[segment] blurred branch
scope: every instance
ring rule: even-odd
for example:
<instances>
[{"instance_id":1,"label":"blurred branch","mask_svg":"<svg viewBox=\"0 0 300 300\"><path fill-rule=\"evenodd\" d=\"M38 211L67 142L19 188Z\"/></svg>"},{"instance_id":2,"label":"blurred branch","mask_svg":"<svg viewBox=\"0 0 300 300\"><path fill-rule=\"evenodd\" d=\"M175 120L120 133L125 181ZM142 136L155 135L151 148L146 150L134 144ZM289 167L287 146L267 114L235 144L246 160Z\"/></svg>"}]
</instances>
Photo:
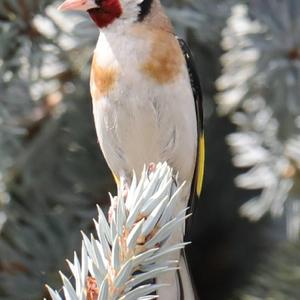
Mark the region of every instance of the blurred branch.
<instances>
[{"instance_id":1,"label":"blurred branch","mask_svg":"<svg viewBox=\"0 0 300 300\"><path fill-rule=\"evenodd\" d=\"M223 47L227 52L221 57L224 68L223 75L217 80L217 86L220 92L217 98L219 113L230 115L232 121L237 127L237 133L232 134L227 138L234 155L233 161L236 166L246 168L246 172L237 177L236 183L239 187L255 190L261 190L258 196L242 206L241 212L254 221L260 218L269 210L273 216L281 216L284 210L288 217L289 236L293 239L297 238L300 227L298 206L300 194L297 187L299 180L300 154L299 149L299 126L298 122L300 109L299 102L299 78L300 65L297 56L299 44L299 35L300 29L298 18L300 11L299 1L291 0L282 2L278 1L261 0L250 2L249 6L239 4L234 7L226 27L223 32Z\"/></svg>"},{"instance_id":2,"label":"blurred branch","mask_svg":"<svg viewBox=\"0 0 300 300\"><path fill-rule=\"evenodd\" d=\"M290 243L286 245L281 245L266 261L257 271L257 275L252 280L251 286L248 286L242 290L237 292L234 299L243 300L288 299L291 300L295 300L299 299L300 289L299 281L300 283L299 263L300 259L299 255L300 251L300 245L298 241L297 243Z\"/></svg>"}]
</instances>

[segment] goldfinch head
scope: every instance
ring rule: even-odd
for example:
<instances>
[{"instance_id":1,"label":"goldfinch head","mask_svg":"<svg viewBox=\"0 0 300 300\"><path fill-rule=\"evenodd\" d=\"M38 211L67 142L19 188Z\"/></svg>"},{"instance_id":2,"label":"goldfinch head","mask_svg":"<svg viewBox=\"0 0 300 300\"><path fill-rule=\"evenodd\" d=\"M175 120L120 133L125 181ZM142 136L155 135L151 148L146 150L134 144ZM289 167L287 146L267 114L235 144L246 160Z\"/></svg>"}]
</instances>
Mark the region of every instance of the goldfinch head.
<instances>
[{"instance_id":1,"label":"goldfinch head","mask_svg":"<svg viewBox=\"0 0 300 300\"><path fill-rule=\"evenodd\" d=\"M92 19L99 28L104 28L109 26L115 23L119 23L120 25L124 25L140 21L142 21L144 18L150 11L153 0L67 0L61 4L58 9L62 11L71 10L87 11Z\"/></svg>"}]
</instances>

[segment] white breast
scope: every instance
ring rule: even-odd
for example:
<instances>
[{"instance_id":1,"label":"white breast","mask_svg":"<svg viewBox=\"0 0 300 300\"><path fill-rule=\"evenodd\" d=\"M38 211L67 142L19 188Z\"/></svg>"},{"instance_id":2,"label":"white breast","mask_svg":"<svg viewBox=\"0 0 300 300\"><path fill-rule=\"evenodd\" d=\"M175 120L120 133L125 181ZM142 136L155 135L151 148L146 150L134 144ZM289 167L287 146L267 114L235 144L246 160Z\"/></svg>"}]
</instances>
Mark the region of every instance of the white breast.
<instances>
[{"instance_id":1,"label":"white breast","mask_svg":"<svg viewBox=\"0 0 300 300\"><path fill-rule=\"evenodd\" d=\"M102 96L97 99L93 99L93 109L96 128L99 141L104 155L112 171L119 176L131 177L133 168L138 176L144 165L152 162L167 161L179 173L182 180L191 181L194 170L197 142L197 132L196 119L193 96L187 71L185 68L174 82L162 85L148 78L140 72L140 64L148 52L150 46L147 42L137 38L110 34L101 34L95 52L99 64L103 67L116 66L119 70L119 76L116 84L107 96Z\"/></svg>"}]
</instances>

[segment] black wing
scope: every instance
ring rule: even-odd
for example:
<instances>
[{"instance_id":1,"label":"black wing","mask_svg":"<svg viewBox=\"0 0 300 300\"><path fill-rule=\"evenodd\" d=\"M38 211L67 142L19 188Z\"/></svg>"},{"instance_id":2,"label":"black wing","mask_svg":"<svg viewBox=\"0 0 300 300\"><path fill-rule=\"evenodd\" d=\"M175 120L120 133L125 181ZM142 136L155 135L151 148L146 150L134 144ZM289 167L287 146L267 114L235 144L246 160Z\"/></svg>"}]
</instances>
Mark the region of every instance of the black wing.
<instances>
[{"instance_id":1,"label":"black wing","mask_svg":"<svg viewBox=\"0 0 300 300\"><path fill-rule=\"evenodd\" d=\"M194 211L197 199L199 198L202 187L203 176L204 170L204 158L205 154L204 135L203 107L203 100L202 93L199 76L198 76L192 54L190 49L183 39L176 37L181 47L183 54L185 58L187 67L189 74L191 86L193 92L197 121L198 140L197 143L197 155L194 174L191 189L189 202L190 212ZM188 218L186 226L185 235L185 239L189 239L189 235L191 231L192 222L192 218Z\"/></svg>"}]
</instances>

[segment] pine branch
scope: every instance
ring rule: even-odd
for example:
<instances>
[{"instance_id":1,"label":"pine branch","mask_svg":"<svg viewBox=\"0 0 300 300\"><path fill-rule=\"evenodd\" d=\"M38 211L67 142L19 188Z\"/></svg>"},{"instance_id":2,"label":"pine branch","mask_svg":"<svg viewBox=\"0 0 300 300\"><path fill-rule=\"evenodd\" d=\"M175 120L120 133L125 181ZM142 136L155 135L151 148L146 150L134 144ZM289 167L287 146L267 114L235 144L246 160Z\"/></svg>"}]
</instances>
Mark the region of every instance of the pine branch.
<instances>
[{"instance_id":1,"label":"pine branch","mask_svg":"<svg viewBox=\"0 0 300 300\"><path fill-rule=\"evenodd\" d=\"M70 17L67 24L62 21L62 15L57 11L53 1L45 0L40 1L34 0L23 1L19 0L3 0L0 4L0 39L1 43L0 52L0 87L1 91L0 102L0 159L0 209L9 202L10 196L6 186L10 184L12 171L18 155L22 154L24 147L24 140L27 142L34 138L37 133L43 126L52 114L62 113L61 101L65 92L70 93L70 82L77 80L81 75L83 80L88 80L88 70L82 71L90 57L96 40L97 29L88 28L84 40L77 29L77 35L69 35L70 28L75 28L78 24L86 30L87 17ZM0 230L6 218L5 213L0 221ZM78 51L82 52L80 56L76 55Z\"/></svg>"},{"instance_id":2,"label":"pine branch","mask_svg":"<svg viewBox=\"0 0 300 300\"><path fill-rule=\"evenodd\" d=\"M228 138L228 142L232 149L234 157L233 161L236 166L249 169L235 180L239 187L255 190L261 190L258 196L242 206L241 212L254 220L261 218L266 212L270 212L274 216L281 216L284 211L288 214L289 236L295 239L298 235L300 227L299 216L299 204L300 195L298 189L300 160L298 115L300 111L299 100L299 73L300 69L299 58L299 35L300 29L298 18L300 11L299 1L292 0L286 1L261 0L250 2L249 6L243 5L236 5L233 9L226 28L223 32L223 47L227 51L222 58L224 69L223 74L216 83L220 92L217 99L220 114L230 115L232 121L237 127L237 132L232 134Z\"/></svg>"},{"instance_id":3,"label":"pine branch","mask_svg":"<svg viewBox=\"0 0 300 300\"><path fill-rule=\"evenodd\" d=\"M178 269L178 262L167 259L170 254L184 248L186 242L174 245L168 245L167 241L175 231L181 228L187 217L185 208L174 216L174 209L180 198L180 192L183 185L178 188L172 174L172 169L165 164L158 164L155 171L150 173L145 168L138 184L135 175L126 196L120 191L116 199L111 198L112 202L118 201L110 224L108 224L100 208L98 206L98 221L94 221L97 233L97 239L93 235L89 238L83 233L83 238L80 263L76 252L74 256L74 263L68 262L70 268L75 279L74 287L65 275L61 273L64 295L66 299L79 300L85 300L98 299L102 300L115 299L154 299L158 297L150 294L164 285L154 284L154 279L166 272L173 272ZM52 300L59 300L63 299L58 292L48 287Z\"/></svg>"},{"instance_id":4,"label":"pine branch","mask_svg":"<svg viewBox=\"0 0 300 300\"><path fill-rule=\"evenodd\" d=\"M200 43L207 44L212 47L218 44L220 37L220 33L228 16L229 16L231 6L242 1L234 0L213 0L190 1L178 1L177 5L172 4L167 11L168 14L171 18L177 29L177 33L184 37L186 37L188 31L193 30L194 35ZM214 22L209 21L214 19Z\"/></svg>"},{"instance_id":5,"label":"pine branch","mask_svg":"<svg viewBox=\"0 0 300 300\"><path fill-rule=\"evenodd\" d=\"M299 299L300 289L299 257L300 246L299 241L295 243L286 243L282 245L270 256L264 262L258 269L250 285L241 290L236 292L236 297L233 299L244 300L251 300L280 299L297 300Z\"/></svg>"}]
</instances>

